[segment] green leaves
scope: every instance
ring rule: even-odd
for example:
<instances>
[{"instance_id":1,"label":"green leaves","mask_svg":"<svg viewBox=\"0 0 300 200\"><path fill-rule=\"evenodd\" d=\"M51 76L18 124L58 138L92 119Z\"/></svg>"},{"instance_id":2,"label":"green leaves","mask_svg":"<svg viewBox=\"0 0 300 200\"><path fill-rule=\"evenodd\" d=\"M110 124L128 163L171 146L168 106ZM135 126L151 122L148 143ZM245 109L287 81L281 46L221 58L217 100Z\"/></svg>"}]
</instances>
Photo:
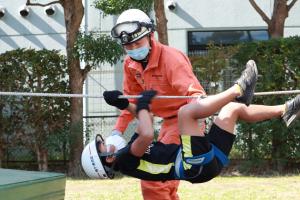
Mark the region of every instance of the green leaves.
<instances>
[{"instance_id":1,"label":"green leaves","mask_svg":"<svg viewBox=\"0 0 300 200\"><path fill-rule=\"evenodd\" d=\"M94 3L96 8L100 9L101 10L107 15L117 15L128 9L133 8L139 9L147 13L151 11L153 2L153 0L109 0L95 0Z\"/></svg>"},{"instance_id":2,"label":"green leaves","mask_svg":"<svg viewBox=\"0 0 300 200\"><path fill-rule=\"evenodd\" d=\"M274 39L264 42L260 42L249 44L243 44L239 52L233 57L241 63L245 63L249 59L254 59L258 66L261 77L258 83L257 91L264 91L287 90L299 89L300 77L299 78L300 65L300 52L299 47L300 37L290 37L292 38L278 39Z\"/></svg>"},{"instance_id":3,"label":"green leaves","mask_svg":"<svg viewBox=\"0 0 300 200\"><path fill-rule=\"evenodd\" d=\"M223 47L210 45L207 56L197 57L192 57L191 59L194 69L200 73L200 83L208 83L208 93L212 94L216 92L223 80L223 89L226 89L224 74L230 68L230 74L235 78L244 68L246 62L250 59L255 60L258 68L259 77L256 88L256 92L287 90L295 90L300 89L300 37L291 37L289 38L272 39L267 41L245 43L230 47ZM298 121L289 128L286 128L285 124L279 118L257 123L239 123L237 127L237 138L235 148L238 149L242 157L248 159L253 159L253 165L256 159L272 159L274 168L279 170L286 165L289 160L299 161L300 149L299 141L300 137L300 124ZM286 100L296 95L274 95L272 96L255 97L253 103L267 105L277 105L284 104ZM227 86L232 86L232 82Z\"/></svg>"},{"instance_id":4,"label":"green leaves","mask_svg":"<svg viewBox=\"0 0 300 200\"><path fill-rule=\"evenodd\" d=\"M209 44L208 51L207 55L203 56L200 56L190 57L193 67L194 71L198 72L197 74L200 78L201 76L200 82L205 85L206 84L205 88L207 93L210 94L214 94L216 93L221 89L220 86L222 77L226 70L233 71L228 68L229 60L236 52L237 52L239 47L237 46L231 46L225 47L221 46L217 46L213 44Z\"/></svg>"},{"instance_id":5,"label":"green leaves","mask_svg":"<svg viewBox=\"0 0 300 200\"><path fill-rule=\"evenodd\" d=\"M118 61L123 54L123 50L121 45L120 45L114 40L109 36L105 34L101 34L97 32L90 32L87 34L79 33L78 36L74 49L75 50L74 55L74 56L80 58L81 61L85 61L89 66L95 67L100 64L102 64L106 62L112 65Z\"/></svg>"},{"instance_id":6,"label":"green leaves","mask_svg":"<svg viewBox=\"0 0 300 200\"><path fill-rule=\"evenodd\" d=\"M233 57L237 62L238 71L241 71L245 62L250 59L254 59L257 65L259 74L259 78L256 89L257 92L267 91L290 90L295 90L300 88L300 37L291 37L289 38L273 39L268 41L245 44L241 45L240 51ZM298 123L293 124L290 128L286 128L285 124L278 119L269 120L269 121L253 124L244 123L238 127L239 139L237 147L243 152L247 152L245 155L246 158L272 158L275 169L282 169L288 160L294 160L299 158L300 150L299 144L300 131L299 133L300 124ZM273 96L255 97L253 103L257 104L272 105L284 104L287 99L296 95L275 95ZM251 133L251 137L246 137ZM247 145L249 144L254 144L251 146Z\"/></svg>"},{"instance_id":7,"label":"green leaves","mask_svg":"<svg viewBox=\"0 0 300 200\"><path fill-rule=\"evenodd\" d=\"M16 141L21 140L23 144L35 150L35 146L45 146L48 140L47 139L50 135L65 127L69 123L70 103L70 98L27 97L21 96L0 96L0 123L3 127L0 130L0 137L3 137L4 134L9 135L12 141ZM57 51L26 49L19 49L3 53L0 57L0 83L1 91L37 92L64 93L70 93L69 82L67 71L66 58Z\"/></svg>"}]
</instances>

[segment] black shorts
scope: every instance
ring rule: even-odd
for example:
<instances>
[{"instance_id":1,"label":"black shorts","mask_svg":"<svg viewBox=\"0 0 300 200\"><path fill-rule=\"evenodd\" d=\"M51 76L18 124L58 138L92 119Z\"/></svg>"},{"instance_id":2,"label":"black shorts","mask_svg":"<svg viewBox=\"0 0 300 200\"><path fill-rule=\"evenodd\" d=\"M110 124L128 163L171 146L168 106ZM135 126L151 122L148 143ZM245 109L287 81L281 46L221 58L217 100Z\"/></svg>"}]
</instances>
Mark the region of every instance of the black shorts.
<instances>
[{"instance_id":1,"label":"black shorts","mask_svg":"<svg viewBox=\"0 0 300 200\"><path fill-rule=\"evenodd\" d=\"M213 124L207 136L210 143L214 144L217 147L226 155L228 156L231 150L236 137L235 135L224 130L217 126L218 125Z\"/></svg>"},{"instance_id":2,"label":"black shorts","mask_svg":"<svg viewBox=\"0 0 300 200\"><path fill-rule=\"evenodd\" d=\"M191 145L191 152L193 156L204 154L211 150L213 144L227 156L228 156L231 150L236 137L235 135L224 130L217 126L218 125L213 124L208 134L204 137L192 136L190 141ZM195 183L199 183L208 181L220 174L223 167L222 163L215 155L212 160L208 163L202 166L194 166L190 168L185 170L185 176L186 180ZM184 148L183 149L183 160L185 156Z\"/></svg>"}]
</instances>

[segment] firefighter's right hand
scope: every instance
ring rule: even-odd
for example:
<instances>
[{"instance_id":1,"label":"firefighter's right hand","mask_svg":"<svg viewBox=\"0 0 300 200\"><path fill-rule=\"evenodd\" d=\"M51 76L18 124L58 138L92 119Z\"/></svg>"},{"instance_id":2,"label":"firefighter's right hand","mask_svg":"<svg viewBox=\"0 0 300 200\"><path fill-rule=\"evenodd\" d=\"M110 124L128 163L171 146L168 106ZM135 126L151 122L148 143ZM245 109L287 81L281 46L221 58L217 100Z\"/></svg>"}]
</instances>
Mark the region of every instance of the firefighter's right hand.
<instances>
[{"instance_id":1,"label":"firefighter's right hand","mask_svg":"<svg viewBox=\"0 0 300 200\"><path fill-rule=\"evenodd\" d=\"M128 99L122 99L118 97L121 95L123 95L123 93L117 90L114 90L110 91L104 91L103 93L104 99L108 105L114 106L121 110L123 110L127 108L129 104L129 103Z\"/></svg>"}]
</instances>

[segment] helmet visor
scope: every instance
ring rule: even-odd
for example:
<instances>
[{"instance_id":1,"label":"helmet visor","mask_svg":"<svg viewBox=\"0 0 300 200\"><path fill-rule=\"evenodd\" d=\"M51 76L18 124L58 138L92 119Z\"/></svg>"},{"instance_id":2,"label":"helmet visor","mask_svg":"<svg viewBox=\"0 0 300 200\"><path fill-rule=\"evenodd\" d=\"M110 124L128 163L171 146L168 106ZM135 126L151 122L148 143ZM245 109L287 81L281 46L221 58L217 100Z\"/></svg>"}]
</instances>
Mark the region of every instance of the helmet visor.
<instances>
[{"instance_id":1,"label":"helmet visor","mask_svg":"<svg viewBox=\"0 0 300 200\"><path fill-rule=\"evenodd\" d=\"M107 177L111 179L114 177L114 173L113 168L112 170L113 164L111 163L107 163L106 161L106 157L109 156L114 156L115 154L116 153L108 152L101 152L98 148L100 144L100 143L104 144L104 140L101 134L97 134L95 140L96 150L103 168L104 168L104 171L102 175L103 177Z\"/></svg>"},{"instance_id":2,"label":"helmet visor","mask_svg":"<svg viewBox=\"0 0 300 200\"><path fill-rule=\"evenodd\" d=\"M122 33L126 33L127 35L131 35L135 33L140 31L141 27L140 23L138 22L125 22L118 24L115 26L113 28L111 32L112 37L116 38L120 38L122 34Z\"/></svg>"}]
</instances>

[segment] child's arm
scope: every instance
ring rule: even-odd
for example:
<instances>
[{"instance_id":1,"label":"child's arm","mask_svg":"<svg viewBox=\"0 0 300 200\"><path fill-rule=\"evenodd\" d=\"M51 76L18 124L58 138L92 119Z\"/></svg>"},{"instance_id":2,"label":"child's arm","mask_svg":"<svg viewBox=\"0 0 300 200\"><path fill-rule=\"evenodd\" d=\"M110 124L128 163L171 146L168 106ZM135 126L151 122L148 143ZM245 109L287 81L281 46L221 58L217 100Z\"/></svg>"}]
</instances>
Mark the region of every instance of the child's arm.
<instances>
[{"instance_id":1,"label":"child's arm","mask_svg":"<svg viewBox=\"0 0 300 200\"><path fill-rule=\"evenodd\" d=\"M132 103L129 103L128 107L125 109L128 111L134 116L137 117L136 114L136 105Z\"/></svg>"},{"instance_id":2,"label":"child's arm","mask_svg":"<svg viewBox=\"0 0 300 200\"><path fill-rule=\"evenodd\" d=\"M140 111L139 112L137 118L139 119L137 131L139 135L136 140L132 143L131 148L130 150L133 155L138 157L142 157L145 152L150 144L151 144L154 138L154 131L152 125L152 121L150 113L146 110L145 109Z\"/></svg>"},{"instance_id":3,"label":"child's arm","mask_svg":"<svg viewBox=\"0 0 300 200\"><path fill-rule=\"evenodd\" d=\"M136 104L136 109L137 117L139 121L137 131L139 135L136 140L132 143L131 148L130 150L133 155L138 157L142 157L150 144L152 143L154 136L154 131L152 121L152 117L149 111L149 105L151 101L156 94L156 92L154 91L146 91L142 93L142 97L138 99L137 106ZM129 105L127 108L130 107Z\"/></svg>"}]
</instances>

